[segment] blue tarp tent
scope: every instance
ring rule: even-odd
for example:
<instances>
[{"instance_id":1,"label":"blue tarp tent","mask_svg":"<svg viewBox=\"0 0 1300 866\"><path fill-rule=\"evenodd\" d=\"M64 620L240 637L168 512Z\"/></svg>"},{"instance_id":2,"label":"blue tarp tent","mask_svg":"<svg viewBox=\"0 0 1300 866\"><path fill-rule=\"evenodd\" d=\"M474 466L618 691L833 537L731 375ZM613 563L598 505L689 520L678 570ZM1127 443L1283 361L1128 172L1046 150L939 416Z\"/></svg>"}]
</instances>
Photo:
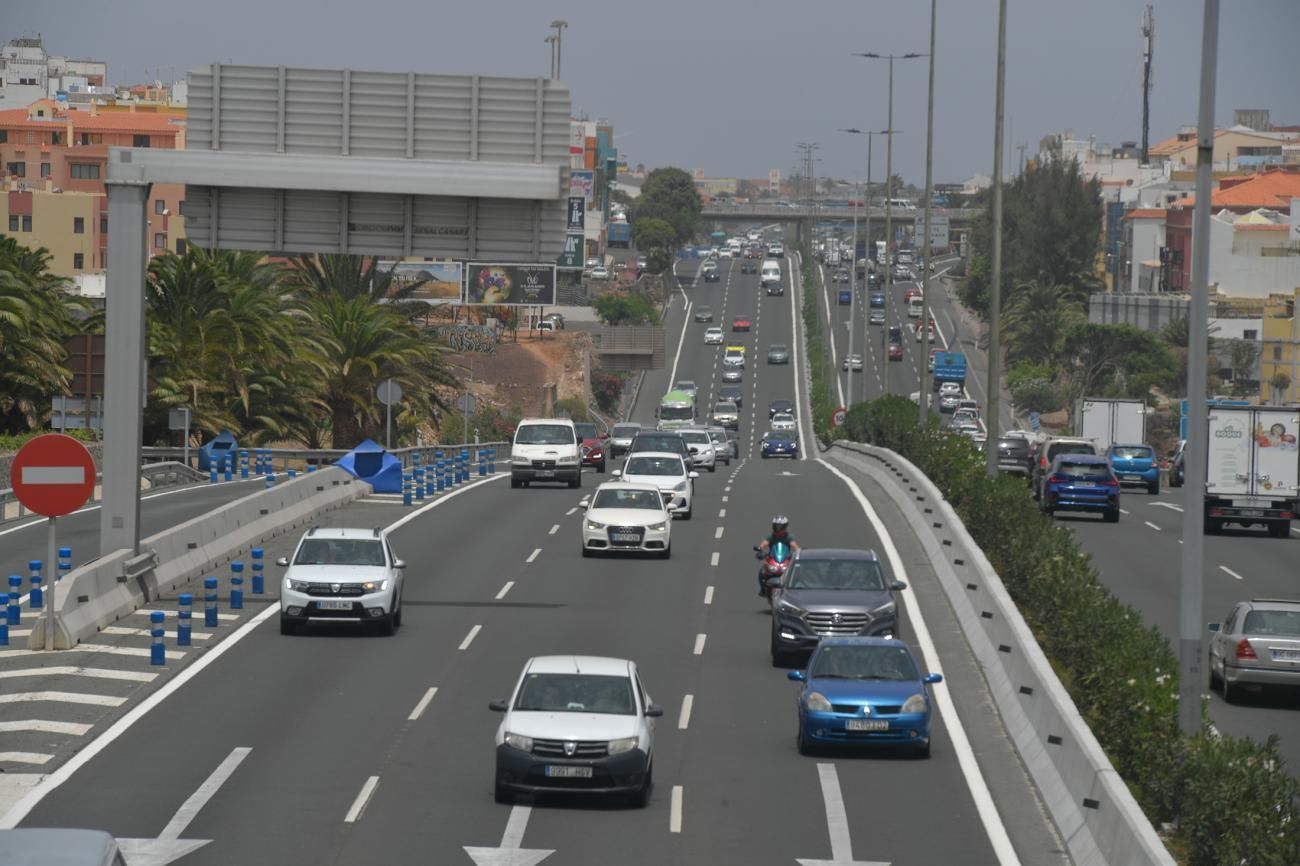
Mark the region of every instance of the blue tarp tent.
<instances>
[{"instance_id":1,"label":"blue tarp tent","mask_svg":"<svg viewBox=\"0 0 1300 866\"><path fill-rule=\"evenodd\" d=\"M375 493L402 493L402 466L400 460L387 452L384 448L371 440L367 439L337 461L337 465L358 479L371 484Z\"/></svg>"},{"instance_id":2,"label":"blue tarp tent","mask_svg":"<svg viewBox=\"0 0 1300 866\"><path fill-rule=\"evenodd\" d=\"M236 439L227 429L222 432L199 448L198 469L203 472L208 472L212 466L216 466L219 471L223 471L228 464L233 471L236 467L234 462L237 458L238 448Z\"/></svg>"}]
</instances>

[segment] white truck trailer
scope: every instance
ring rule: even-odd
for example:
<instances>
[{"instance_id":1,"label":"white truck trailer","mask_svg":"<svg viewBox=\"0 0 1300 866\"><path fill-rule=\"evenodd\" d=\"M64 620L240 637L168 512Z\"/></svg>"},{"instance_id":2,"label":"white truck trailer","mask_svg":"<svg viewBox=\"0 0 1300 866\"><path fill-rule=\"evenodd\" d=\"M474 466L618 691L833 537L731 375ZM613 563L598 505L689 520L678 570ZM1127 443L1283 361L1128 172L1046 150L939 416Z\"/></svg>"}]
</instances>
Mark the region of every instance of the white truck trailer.
<instances>
[{"instance_id":1,"label":"white truck trailer","mask_svg":"<svg viewBox=\"0 0 1300 866\"><path fill-rule=\"evenodd\" d=\"M1274 538L1289 538L1292 519L1300 505L1300 451L1297 446L1300 435L1300 411L1294 408L1272 407L1218 407L1209 408L1206 488L1204 498L1204 533L1217 534L1225 524L1263 525Z\"/></svg>"},{"instance_id":2,"label":"white truck trailer","mask_svg":"<svg viewBox=\"0 0 1300 866\"><path fill-rule=\"evenodd\" d=\"M1104 454L1112 444L1145 444L1146 406L1144 401L1133 399L1084 398L1076 415L1078 435L1096 441L1099 453Z\"/></svg>"}]
</instances>

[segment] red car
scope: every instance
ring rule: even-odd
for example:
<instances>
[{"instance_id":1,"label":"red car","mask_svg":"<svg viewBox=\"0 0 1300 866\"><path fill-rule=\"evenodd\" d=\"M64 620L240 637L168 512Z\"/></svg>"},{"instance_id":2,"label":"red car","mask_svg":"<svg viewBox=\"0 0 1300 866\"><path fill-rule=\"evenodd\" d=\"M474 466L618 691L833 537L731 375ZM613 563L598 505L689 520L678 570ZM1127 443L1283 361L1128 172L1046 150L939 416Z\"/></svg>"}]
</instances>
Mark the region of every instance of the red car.
<instances>
[{"instance_id":1,"label":"red car","mask_svg":"<svg viewBox=\"0 0 1300 866\"><path fill-rule=\"evenodd\" d=\"M915 287L910 287L904 291L903 299L905 303L909 302L913 297L919 297L922 293L920 289Z\"/></svg>"},{"instance_id":2,"label":"red car","mask_svg":"<svg viewBox=\"0 0 1300 866\"><path fill-rule=\"evenodd\" d=\"M902 361L904 356L904 351L901 344L889 344L888 355L890 361Z\"/></svg>"},{"instance_id":3,"label":"red car","mask_svg":"<svg viewBox=\"0 0 1300 866\"><path fill-rule=\"evenodd\" d=\"M751 329L751 321L746 317L741 316L733 319L732 326L733 332L749 332Z\"/></svg>"},{"instance_id":4,"label":"red car","mask_svg":"<svg viewBox=\"0 0 1300 866\"><path fill-rule=\"evenodd\" d=\"M581 441L581 465L594 467L598 473L604 473L606 469L606 463L609 458L611 447L608 435L600 432L594 423L586 422L575 422L575 428L578 436Z\"/></svg>"}]
</instances>

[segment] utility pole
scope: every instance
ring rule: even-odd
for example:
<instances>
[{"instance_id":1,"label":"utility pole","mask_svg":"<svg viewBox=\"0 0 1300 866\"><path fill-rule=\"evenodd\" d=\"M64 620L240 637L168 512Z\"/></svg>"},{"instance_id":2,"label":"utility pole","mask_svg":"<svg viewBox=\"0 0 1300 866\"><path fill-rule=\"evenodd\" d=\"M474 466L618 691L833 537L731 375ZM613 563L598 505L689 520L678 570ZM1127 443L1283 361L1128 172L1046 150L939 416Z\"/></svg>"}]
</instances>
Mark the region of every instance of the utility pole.
<instances>
[{"instance_id":1,"label":"utility pole","mask_svg":"<svg viewBox=\"0 0 1300 866\"><path fill-rule=\"evenodd\" d=\"M1001 360L1000 355L1000 323L1002 256L1004 119L1005 115L1005 80L1007 0L999 0L999 9L996 74L994 163L992 185L992 240L989 314L990 332L987 361L988 411L986 417L988 436L986 444L987 471L991 478L998 475L998 459L997 442L999 425Z\"/></svg>"},{"instance_id":2,"label":"utility pole","mask_svg":"<svg viewBox=\"0 0 1300 866\"><path fill-rule=\"evenodd\" d=\"M556 55L557 37L553 34L546 37L544 41L550 45L550 50L551 54L550 61L550 72L549 76L551 80L557 79L556 68Z\"/></svg>"},{"instance_id":3,"label":"utility pole","mask_svg":"<svg viewBox=\"0 0 1300 866\"><path fill-rule=\"evenodd\" d=\"M1016 147L1020 154L1018 167L1017 176L1023 175L1025 163L1025 153L1027 149L1027 145L1022 143L1016 146Z\"/></svg>"},{"instance_id":4,"label":"utility pole","mask_svg":"<svg viewBox=\"0 0 1300 866\"><path fill-rule=\"evenodd\" d=\"M930 0L930 42L928 56L929 65L927 110L926 156L924 218L923 261L921 269L922 302L921 321L922 346L928 355L930 332L929 324L930 274L932 268L931 223L933 188L932 166L933 160L934 84L935 74L936 28L936 0ZM928 422L930 390L927 380L927 364L918 364L918 422L922 427Z\"/></svg>"},{"instance_id":5,"label":"utility pole","mask_svg":"<svg viewBox=\"0 0 1300 866\"><path fill-rule=\"evenodd\" d=\"M549 26L555 30L555 73L553 77L558 80L561 76L562 48L562 31L569 26L568 21L556 19Z\"/></svg>"},{"instance_id":6,"label":"utility pole","mask_svg":"<svg viewBox=\"0 0 1300 866\"><path fill-rule=\"evenodd\" d=\"M1142 28L1143 38L1143 97L1141 143L1141 165L1147 165L1149 160L1149 129L1150 95L1152 83L1152 70L1154 31L1154 18L1152 5L1148 4L1144 15Z\"/></svg>"}]
</instances>

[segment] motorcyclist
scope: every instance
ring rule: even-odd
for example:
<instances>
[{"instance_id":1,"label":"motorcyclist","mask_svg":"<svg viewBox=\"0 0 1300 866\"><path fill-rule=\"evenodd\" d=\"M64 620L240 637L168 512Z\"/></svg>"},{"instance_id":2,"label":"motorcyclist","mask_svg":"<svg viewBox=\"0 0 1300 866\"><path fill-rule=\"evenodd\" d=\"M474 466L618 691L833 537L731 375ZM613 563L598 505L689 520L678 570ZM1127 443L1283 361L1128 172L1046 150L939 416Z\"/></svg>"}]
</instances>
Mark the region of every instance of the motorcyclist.
<instances>
[{"instance_id":1,"label":"motorcyclist","mask_svg":"<svg viewBox=\"0 0 1300 866\"><path fill-rule=\"evenodd\" d=\"M755 548L759 560L766 558L772 545L779 542L786 544L792 554L798 550L799 546L793 535L789 530L789 518L783 515L778 515L772 519L772 530ZM760 568L758 579L759 585L758 594L764 598L770 593L766 583L766 577L764 570Z\"/></svg>"}]
</instances>

